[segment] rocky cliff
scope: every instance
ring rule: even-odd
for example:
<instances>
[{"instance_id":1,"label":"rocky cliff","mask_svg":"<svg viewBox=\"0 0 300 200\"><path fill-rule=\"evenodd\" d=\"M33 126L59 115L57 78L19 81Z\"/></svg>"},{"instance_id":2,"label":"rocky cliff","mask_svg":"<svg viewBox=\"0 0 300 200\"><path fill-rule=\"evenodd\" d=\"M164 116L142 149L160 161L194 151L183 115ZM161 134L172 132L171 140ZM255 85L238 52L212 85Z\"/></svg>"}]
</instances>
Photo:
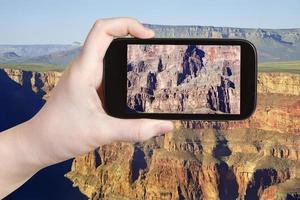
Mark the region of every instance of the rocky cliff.
<instances>
[{"instance_id":1,"label":"rocky cliff","mask_svg":"<svg viewBox=\"0 0 300 200\"><path fill-rule=\"evenodd\" d=\"M299 74L295 74L277 73L259 73L258 78L258 83L257 81L258 87L258 93L260 93L266 95L277 93L278 94L299 96L300 94L300 83Z\"/></svg>"},{"instance_id":2,"label":"rocky cliff","mask_svg":"<svg viewBox=\"0 0 300 200\"><path fill-rule=\"evenodd\" d=\"M30 119L41 109L50 93L50 91L55 85L59 79L61 73L57 72L34 72L18 70L10 69L0 69L0 93L1 91L0 100L0 131L5 130Z\"/></svg>"},{"instance_id":3,"label":"rocky cliff","mask_svg":"<svg viewBox=\"0 0 300 200\"><path fill-rule=\"evenodd\" d=\"M245 129L245 128L223 131L215 129L203 129L197 130L185 129L178 125L176 130L171 133L167 133L164 137L160 137L138 144L118 143L103 147L75 160L71 171L67 175L82 192L92 199L252 199L285 199L289 196L297 198L300 192L297 186L300 182L299 169L299 147L300 141L298 136L291 136L272 131L267 131L256 129Z\"/></svg>"},{"instance_id":4,"label":"rocky cliff","mask_svg":"<svg viewBox=\"0 0 300 200\"><path fill-rule=\"evenodd\" d=\"M36 72L20 70L12 69L1 69L9 78L22 86L29 87L33 91L36 93L40 93L43 98L46 99L50 94L50 92L57 83L59 79L61 76L61 72L52 71L44 72Z\"/></svg>"},{"instance_id":5,"label":"rocky cliff","mask_svg":"<svg viewBox=\"0 0 300 200\"><path fill-rule=\"evenodd\" d=\"M299 199L300 189L300 97L297 85L300 79L300 75L263 73L258 76L259 82L258 89L259 93L257 110L249 120L234 122L219 122L179 121L175 122L176 129L163 136L157 137L142 143L119 143L103 146L88 154L74 159L71 171L66 175L89 199L241 199ZM58 72L50 72L38 73L7 69L1 70L1 74L5 74L17 84L28 85L33 92L41 92L45 97L56 83L60 76ZM289 80L287 90L283 84L285 80Z\"/></svg>"},{"instance_id":6,"label":"rocky cliff","mask_svg":"<svg viewBox=\"0 0 300 200\"><path fill-rule=\"evenodd\" d=\"M268 73L263 73L258 75L258 101L257 110L249 120L230 122L214 122L190 121L176 122L176 129L164 136L154 138L143 143L117 143L102 147L87 155L75 159L71 170L66 176L74 182L74 186L78 188L91 199L222 199L226 200L231 199L299 199L300 191L300 104L299 87L300 75Z\"/></svg>"},{"instance_id":7,"label":"rocky cliff","mask_svg":"<svg viewBox=\"0 0 300 200\"><path fill-rule=\"evenodd\" d=\"M175 26L157 25L153 25L149 24L148 27L155 30L156 37L165 37L170 38L174 37L185 38L241 38L246 39L250 41L254 44L258 51L258 58L259 62L263 62L274 61L298 60L300 56L300 29L265 29L245 28L225 27L203 26Z\"/></svg>"},{"instance_id":8,"label":"rocky cliff","mask_svg":"<svg viewBox=\"0 0 300 200\"><path fill-rule=\"evenodd\" d=\"M159 113L163 112L174 113L225 113L236 114L240 113L240 46L221 46L181 45L177 46L171 45L132 45L128 47L128 54L127 79L128 83L127 102L130 111L143 112L152 112Z\"/></svg>"}]
</instances>

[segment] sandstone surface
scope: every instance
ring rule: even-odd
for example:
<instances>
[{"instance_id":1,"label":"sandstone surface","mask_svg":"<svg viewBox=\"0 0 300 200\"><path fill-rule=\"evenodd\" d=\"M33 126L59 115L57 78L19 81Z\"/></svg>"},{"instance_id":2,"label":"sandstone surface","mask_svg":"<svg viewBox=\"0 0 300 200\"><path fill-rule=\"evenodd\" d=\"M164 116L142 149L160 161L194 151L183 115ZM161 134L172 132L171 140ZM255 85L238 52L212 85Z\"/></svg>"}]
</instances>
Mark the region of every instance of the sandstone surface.
<instances>
[{"instance_id":1,"label":"sandstone surface","mask_svg":"<svg viewBox=\"0 0 300 200\"><path fill-rule=\"evenodd\" d=\"M127 96L127 104L130 111L159 113L163 112L174 113L225 113L236 114L240 113L240 46L186 45L131 45L128 47L127 82L128 89Z\"/></svg>"},{"instance_id":2,"label":"sandstone surface","mask_svg":"<svg viewBox=\"0 0 300 200\"><path fill-rule=\"evenodd\" d=\"M261 73L258 77L260 81L258 87L259 92L257 110L251 118L243 121L227 122L175 121L176 129L162 136L140 143L119 143L103 146L88 154L74 159L72 169L66 175L82 193L91 199L227 199L274 199L278 200L285 199L299 199L300 191L300 114L299 107L300 97L296 85L300 79L300 75L278 74ZM29 72L18 70L5 70L0 73L4 73L18 84L30 87L34 92L43 94L45 99L57 82L61 74L57 72ZM286 91L282 85L285 79L294 80L289 82L293 87ZM40 80L43 84L39 85Z\"/></svg>"}]
</instances>

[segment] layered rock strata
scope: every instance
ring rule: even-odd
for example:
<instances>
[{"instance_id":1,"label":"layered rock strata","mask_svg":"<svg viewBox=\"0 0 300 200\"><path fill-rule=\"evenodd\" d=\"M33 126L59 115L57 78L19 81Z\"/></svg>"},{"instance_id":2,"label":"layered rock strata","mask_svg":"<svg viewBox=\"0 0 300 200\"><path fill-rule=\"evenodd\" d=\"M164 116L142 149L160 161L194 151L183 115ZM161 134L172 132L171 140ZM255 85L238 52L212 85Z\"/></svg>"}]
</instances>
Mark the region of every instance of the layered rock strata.
<instances>
[{"instance_id":1,"label":"layered rock strata","mask_svg":"<svg viewBox=\"0 0 300 200\"><path fill-rule=\"evenodd\" d=\"M250 119L238 122L201 122L197 121L175 122L176 129L174 131L141 143L119 143L103 146L88 154L74 159L72 168L66 176L73 182L76 187L90 199L241 199L299 199L300 191L300 140L299 105L300 99L296 85L300 79L300 75L278 74L261 73L258 77L260 81L258 87L259 94L257 110ZM0 71L20 85L30 87L33 92L40 92L46 97L59 79L61 73L55 72L38 73L7 69ZM291 90L286 90L281 85L288 78ZM38 87L39 78L44 83Z\"/></svg>"},{"instance_id":2,"label":"layered rock strata","mask_svg":"<svg viewBox=\"0 0 300 200\"><path fill-rule=\"evenodd\" d=\"M174 113L225 113L238 114L240 111L240 46L223 46L169 45L133 45L128 47L127 84L128 88L127 97L127 103L129 111L142 112L155 112L159 113L163 112Z\"/></svg>"}]
</instances>

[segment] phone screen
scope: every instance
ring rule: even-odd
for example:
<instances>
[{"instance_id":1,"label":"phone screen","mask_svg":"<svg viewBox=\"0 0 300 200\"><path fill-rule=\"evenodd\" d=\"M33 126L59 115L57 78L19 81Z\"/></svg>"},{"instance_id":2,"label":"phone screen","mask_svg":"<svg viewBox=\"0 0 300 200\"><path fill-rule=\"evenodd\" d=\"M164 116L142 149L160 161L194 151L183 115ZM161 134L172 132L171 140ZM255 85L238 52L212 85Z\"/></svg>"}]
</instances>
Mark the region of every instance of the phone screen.
<instances>
[{"instance_id":1,"label":"phone screen","mask_svg":"<svg viewBox=\"0 0 300 200\"><path fill-rule=\"evenodd\" d=\"M127 113L182 113L215 114L240 114L240 93L241 49L241 45L171 45L141 44L127 44Z\"/></svg>"}]
</instances>

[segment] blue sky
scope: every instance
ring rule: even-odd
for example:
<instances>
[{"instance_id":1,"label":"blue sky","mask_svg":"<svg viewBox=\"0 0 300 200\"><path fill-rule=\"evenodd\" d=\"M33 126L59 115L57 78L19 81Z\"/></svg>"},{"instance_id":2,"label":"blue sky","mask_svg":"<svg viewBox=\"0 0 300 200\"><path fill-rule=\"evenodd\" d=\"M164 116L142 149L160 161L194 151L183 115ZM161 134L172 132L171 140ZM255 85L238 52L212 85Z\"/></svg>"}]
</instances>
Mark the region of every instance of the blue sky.
<instances>
[{"instance_id":1,"label":"blue sky","mask_svg":"<svg viewBox=\"0 0 300 200\"><path fill-rule=\"evenodd\" d=\"M96 18L123 16L129 16L134 17L145 23L180 25L200 25L260 28L300 28L300 0L236 0L149 0L145 1L141 0L110 0L106 1L96 0L0 0L0 44L39 44L60 43L64 44L76 41L82 42Z\"/></svg>"}]
</instances>

